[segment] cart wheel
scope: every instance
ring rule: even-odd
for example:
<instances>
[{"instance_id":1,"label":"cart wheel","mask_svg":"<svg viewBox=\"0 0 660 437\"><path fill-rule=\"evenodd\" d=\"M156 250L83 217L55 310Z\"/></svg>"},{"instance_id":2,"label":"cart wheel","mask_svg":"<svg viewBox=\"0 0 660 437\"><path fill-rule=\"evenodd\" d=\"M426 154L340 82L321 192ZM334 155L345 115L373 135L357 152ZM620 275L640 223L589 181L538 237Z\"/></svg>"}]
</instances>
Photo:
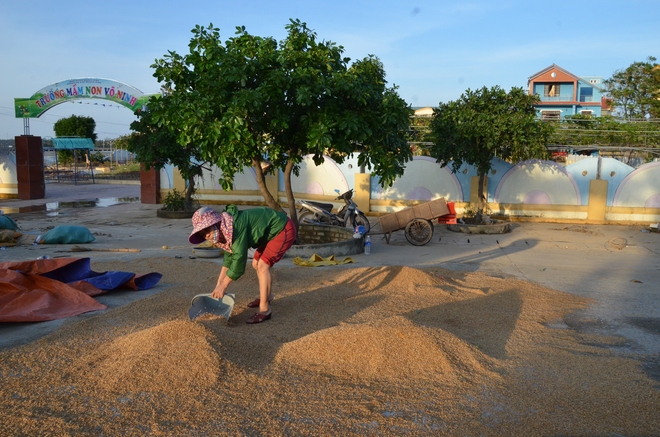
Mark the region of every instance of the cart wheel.
<instances>
[{"instance_id":1,"label":"cart wheel","mask_svg":"<svg viewBox=\"0 0 660 437\"><path fill-rule=\"evenodd\" d=\"M405 228L405 237L412 245L421 246L425 245L432 239L434 230L433 226L428 220L419 218L409 221Z\"/></svg>"}]
</instances>

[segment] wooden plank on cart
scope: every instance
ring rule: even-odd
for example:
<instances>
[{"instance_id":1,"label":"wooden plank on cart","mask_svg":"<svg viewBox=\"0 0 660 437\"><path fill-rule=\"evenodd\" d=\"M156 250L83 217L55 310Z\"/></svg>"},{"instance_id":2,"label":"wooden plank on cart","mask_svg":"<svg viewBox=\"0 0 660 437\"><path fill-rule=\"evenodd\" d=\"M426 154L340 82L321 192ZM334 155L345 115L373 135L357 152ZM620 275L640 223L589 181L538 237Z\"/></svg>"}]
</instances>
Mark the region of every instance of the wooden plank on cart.
<instances>
[{"instance_id":1,"label":"wooden plank on cart","mask_svg":"<svg viewBox=\"0 0 660 437\"><path fill-rule=\"evenodd\" d=\"M393 214L387 214L389 215L382 216L379 220L380 227L382 232L386 234L389 232L395 231L401 229L398 224L397 217Z\"/></svg>"},{"instance_id":2,"label":"wooden plank on cart","mask_svg":"<svg viewBox=\"0 0 660 437\"><path fill-rule=\"evenodd\" d=\"M398 229L404 229L408 222L415 218L415 213L414 208L408 208L403 210L402 210L395 213L398 223Z\"/></svg>"},{"instance_id":3,"label":"wooden plank on cart","mask_svg":"<svg viewBox=\"0 0 660 437\"><path fill-rule=\"evenodd\" d=\"M428 205L431 211L431 219L443 216L451 213L446 201L443 197L432 201L428 202L427 206Z\"/></svg>"},{"instance_id":4,"label":"wooden plank on cart","mask_svg":"<svg viewBox=\"0 0 660 437\"><path fill-rule=\"evenodd\" d=\"M413 217L410 219L416 218L420 218L427 219L431 218L429 216L431 212L427 202L423 204L417 205L411 208L413 213Z\"/></svg>"},{"instance_id":5,"label":"wooden plank on cart","mask_svg":"<svg viewBox=\"0 0 660 437\"><path fill-rule=\"evenodd\" d=\"M449 214L449 209L444 198L440 198L418 205L414 206L412 209L414 217L410 218L422 218L427 220L431 220L440 216L444 215Z\"/></svg>"}]
</instances>

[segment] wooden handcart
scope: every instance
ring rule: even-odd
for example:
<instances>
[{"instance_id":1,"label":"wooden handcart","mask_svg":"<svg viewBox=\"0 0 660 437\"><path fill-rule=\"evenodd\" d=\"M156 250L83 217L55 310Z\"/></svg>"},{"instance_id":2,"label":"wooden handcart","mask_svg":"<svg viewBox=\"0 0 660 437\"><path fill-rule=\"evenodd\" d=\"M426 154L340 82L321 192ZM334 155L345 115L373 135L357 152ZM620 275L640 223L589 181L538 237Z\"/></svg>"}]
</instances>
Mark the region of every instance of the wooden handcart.
<instances>
[{"instance_id":1,"label":"wooden handcart","mask_svg":"<svg viewBox=\"0 0 660 437\"><path fill-rule=\"evenodd\" d=\"M384 234L386 240L388 244L392 233L399 230L404 230L406 240L414 245L419 246L427 244L433 238L434 227L432 220L450 214L450 210L444 198L440 198L399 211L381 217L370 233L373 234Z\"/></svg>"}]
</instances>

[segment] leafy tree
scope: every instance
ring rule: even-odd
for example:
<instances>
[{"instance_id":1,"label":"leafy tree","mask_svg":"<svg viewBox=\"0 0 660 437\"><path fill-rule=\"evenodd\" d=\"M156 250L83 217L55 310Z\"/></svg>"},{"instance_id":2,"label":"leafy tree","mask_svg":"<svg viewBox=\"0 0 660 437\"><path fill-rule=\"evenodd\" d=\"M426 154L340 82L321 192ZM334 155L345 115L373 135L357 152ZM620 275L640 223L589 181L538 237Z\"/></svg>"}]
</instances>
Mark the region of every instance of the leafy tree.
<instances>
[{"instance_id":1,"label":"leafy tree","mask_svg":"<svg viewBox=\"0 0 660 437\"><path fill-rule=\"evenodd\" d=\"M554 127L551 123L542 122L537 119L534 104L538 102L538 96L528 94L521 88L515 87L508 93L496 85L489 89L485 87L476 91L467 90L458 100L439 105L434 111L431 128L434 144L429 152L444 167L451 163L452 172L456 172L464 163L475 166L479 175L478 208L475 220L481 223L486 200L483 189L486 176L491 169L493 157L516 163L528 159L545 157L547 140Z\"/></svg>"},{"instance_id":2,"label":"leafy tree","mask_svg":"<svg viewBox=\"0 0 660 437\"><path fill-rule=\"evenodd\" d=\"M68 166L74 163L74 155L73 150L67 149L61 149L57 151L57 162L65 166Z\"/></svg>"},{"instance_id":3,"label":"leafy tree","mask_svg":"<svg viewBox=\"0 0 660 437\"><path fill-rule=\"evenodd\" d=\"M648 116L656 118L660 117L660 71L660 65L655 62L656 58L648 57L646 62L635 62L625 69L616 71L611 78L604 81L605 87L614 101L614 105L624 119L644 118Z\"/></svg>"},{"instance_id":4,"label":"leafy tree","mask_svg":"<svg viewBox=\"0 0 660 437\"><path fill-rule=\"evenodd\" d=\"M149 106L147 110L136 112L137 120L131 123L132 134L116 139L116 145L135 154L136 160L142 164L147 171L153 167L158 171L168 164L177 167L181 175L187 183L183 202L186 209L193 209L193 197L195 190L196 178L201 176L203 168L209 164L203 160L200 149L191 143L183 145L177 141L176 134L172 126L160 126L154 122L152 110L159 110L162 99L156 97L149 100Z\"/></svg>"},{"instance_id":5,"label":"leafy tree","mask_svg":"<svg viewBox=\"0 0 660 437\"><path fill-rule=\"evenodd\" d=\"M287 26L288 36L279 43L274 39L250 35L243 27L237 27L236 35L222 44L218 28L196 26L189 45L190 51L185 57L171 51L153 65L154 75L167 91L155 106L150 103L154 123L169 130L180 144L195 144L201 150L201 158L217 165L223 172L221 183L224 189L230 189L235 174L246 166L253 166L260 189L268 206L282 209L266 188L262 164L265 155L275 167L284 171L285 188L291 216L296 222L295 201L291 187L291 174L297 174L304 156L311 154L318 166L326 155L340 163L353 153L359 152L358 163L373 170L383 184L391 185L395 178L403 173L404 165L412 156L405 137L412 111L398 95L395 87L387 88L383 66L377 58L370 56L349 65L350 59L343 57L343 48L332 42L317 41L315 33L299 20L291 20Z\"/></svg>"},{"instance_id":6,"label":"leafy tree","mask_svg":"<svg viewBox=\"0 0 660 437\"><path fill-rule=\"evenodd\" d=\"M97 134L95 132L96 124L93 118L89 117L72 115L71 117L60 119L54 125L54 131L57 137L69 137L88 138L95 142L97 138ZM74 158L74 154L72 150L58 150L58 161L64 164L69 164L73 162Z\"/></svg>"},{"instance_id":7,"label":"leafy tree","mask_svg":"<svg viewBox=\"0 0 660 437\"><path fill-rule=\"evenodd\" d=\"M96 123L92 117L88 117L72 115L71 117L60 119L54 125L54 130L57 137L70 137L89 138L95 142L97 138L97 134L95 133Z\"/></svg>"},{"instance_id":8,"label":"leafy tree","mask_svg":"<svg viewBox=\"0 0 660 437\"><path fill-rule=\"evenodd\" d=\"M98 151L90 154L90 159L94 165L100 165L104 163L107 160L103 153Z\"/></svg>"}]
</instances>

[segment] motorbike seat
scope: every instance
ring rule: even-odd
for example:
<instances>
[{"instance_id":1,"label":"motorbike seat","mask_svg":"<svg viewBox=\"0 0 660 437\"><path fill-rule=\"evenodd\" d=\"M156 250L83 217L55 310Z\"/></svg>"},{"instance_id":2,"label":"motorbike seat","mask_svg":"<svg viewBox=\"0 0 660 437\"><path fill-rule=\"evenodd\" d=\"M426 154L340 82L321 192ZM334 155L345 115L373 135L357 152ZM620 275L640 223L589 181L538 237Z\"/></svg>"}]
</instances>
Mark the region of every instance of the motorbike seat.
<instances>
[{"instance_id":1,"label":"motorbike seat","mask_svg":"<svg viewBox=\"0 0 660 437\"><path fill-rule=\"evenodd\" d=\"M305 200L307 203L327 211L331 212L334 206L333 204L313 201Z\"/></svg>"}]
</instances>

